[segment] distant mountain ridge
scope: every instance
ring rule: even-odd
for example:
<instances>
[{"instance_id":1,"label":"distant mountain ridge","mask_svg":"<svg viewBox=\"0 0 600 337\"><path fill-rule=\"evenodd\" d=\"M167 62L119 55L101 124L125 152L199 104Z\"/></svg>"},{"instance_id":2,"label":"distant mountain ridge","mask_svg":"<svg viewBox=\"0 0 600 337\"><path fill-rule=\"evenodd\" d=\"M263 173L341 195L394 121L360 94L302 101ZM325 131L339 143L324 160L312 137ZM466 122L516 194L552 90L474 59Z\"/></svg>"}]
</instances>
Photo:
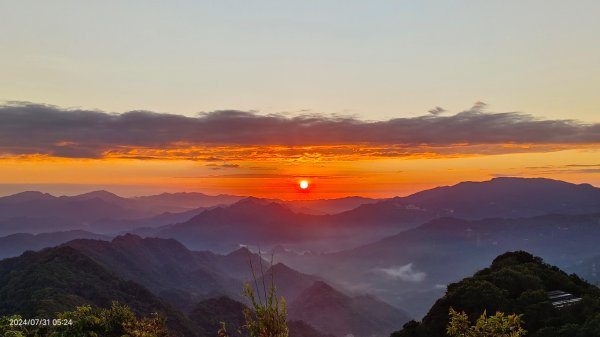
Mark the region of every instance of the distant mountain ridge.
<instances>
[{"instance_id":1,"label":"distant mountain ridge","mask_svg":"<svg viewBox=\"0 0 600 337\"><path fill-rule=\"evenodd\" d=\"M493 217L514 218L539 216L552 213L572 215L600 212L600 189L585 184L577 185L549 179L531 178L497 178L484 182L467 182L448 187L441 187L417 193L407 197L398 197L361 205L351 210L329 215L313 215L298 213L280 203L250 197L228 206L216 208L199 214L188 221L161 227L154 231L139 234L169 238L175 238L196 249L228 250L237 245L253 243L299 245L321 240L338 250L367 243L417 226L437 218L452 217L473 220ZM331 244L335 239L339 244L339 248Z\"/></svg>"},{"instance_id":2,"label":"distant mountain ridge","mask_svg":"<svg viewBox=\"0 0 600 337\"><path fill-rule=\"evenodd\" d=\"M447 210L451 216L468 219L474 219L490 217L502 217L509 218L538 216L550 213L563 214L580 214L600 212L600 189L588 184L573 184L562 181L543 178L525 178L499 177L488 181L478 182L464 182L451 186L440 187L416 193L404 198L394 198L389 202L398 201L404 204L411 204L420 207L432 209Z\"/></svg>"},{"instance_id":3,"label":"distant mountain ridge","mask_svg":"<svg viewBox=\"0 0 600 337\"><path fill-rule=\"evenodd\" d=\"M125 198L104 190L99 190L73 196L54 196L50 194L34 191L27 191L8 196L0 197L0 235L7 235L19 232L36 234L55 231L84 230L104 234L116 234L138 228L149 228L183 222L207 209L234 204L248 197L221 194L213 196L195 192L165 193L156 195ZM376 199L356 197L347 197L336 199L285 201L284 200L249 198L256 201L274 202L296 212L305 212L315 214L333 213L354 208L361 204L375 202Z\"/></svg>"},{"instance_id":4,"label":"distant mountain ridge","mask_svg":"<svg viewBox=\"0 0 600 337\"><path fill-rule=\"evenodd\" d=\"M108 240L112 237L109 236L101 235L79 230L75 230L71 231L57 232L36 234L20 233L9 235L4 237L0 237L0 259L17 256L28 250L35 251L40 250L44 248L56 246L68 241L76 239L85 239Z\"/></svg>"}]
</instances>

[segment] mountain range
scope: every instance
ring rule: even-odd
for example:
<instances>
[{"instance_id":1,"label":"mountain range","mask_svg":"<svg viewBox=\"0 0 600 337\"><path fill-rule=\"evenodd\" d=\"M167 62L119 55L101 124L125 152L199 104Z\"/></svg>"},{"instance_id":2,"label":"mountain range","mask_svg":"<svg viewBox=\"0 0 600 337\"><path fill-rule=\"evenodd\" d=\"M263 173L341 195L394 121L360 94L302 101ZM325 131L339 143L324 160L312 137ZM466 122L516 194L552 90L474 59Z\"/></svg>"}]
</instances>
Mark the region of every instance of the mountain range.
<instances>
[{"instance_id":1,"label":"mountain range","mask_svg":"<svg viewBox=\"0 0 600 337\"><path fill-rule=\"evenodd\" d=\"M422 317L452 283L486 266L496 256L506 251L526 250L569 272L576 272L590 281L598 282L600 222L600 189L586 184L574 184L548 179L497 178L483 182L466 182L421 192L408 196L381 200L350 198L297 203L249 197L229 200L229 205L204 205L181 212L164 212L140 218L127 218L127 212L144 210L130 206L138 201L134 198L117 198L109 193L94 193L76 197L58 197L32 192L0 198L0 204L7 209L14 205L13 213L29 204L36 206L24 218L36 220L41 229L48 223L50 233L9 235L0 239L0 258L62 244L77 251L102 268L127 281L134 282L186 317L200 302L225 296L234 301L241 301L240 286L250 278L249 259L255 268L262 266L259 278L274 275L278 290L288 301L291 319L300 320L323 333L339 334L347 326L356 334L375 329L368 322L375 320L369 313L381 311L380 316L388 314L395 319L377 321L384 329L399 328L388 323L394 320ZM124 212L124 218L111 221L105 228L120 229L104 234L82 231L51 232L56 224L66 219L95 215L82 211L99 200L102 208L111 207ZM328 305L336 323L336 331L330 330L313 313ZM0 216L0 229L10 231L20 224L4 219ZM67 206L70 202L83 209L70 215ZM330 299L342 307L316 302L321 297ZM356 320L358 307L371 309L358 313L366 322ZM275 264L269 269L270 253L274 253ZM325 207L338 207L336 212L328 212ZM262 254L257 254L257 246L262 247Z\"/></svg>"},{"instance_id":2,"label":"mountain range","mask_svg":"<svg viewBox=\"0 0 600 337\"><path fill-rule=\"evenodd\" d=\"M296 323L299 333L313 329L325 334L334 332L323 324L321 316L327 314L335 315L341 320L353 323L346 328L348 333L358 336L366 336L365 331L374 330L379 337L388 334L394 327L390 322L403 322L409 319L408 314L382 301L366 295L350 295L344 290L336 290L322 278L300 273L282 264L267 268L269 263L244 247L226 255L191 251L173 239L143 238L129 234L108 241L89 239L77 239L54 248L49 248L36 252L27 252L19 257L6 259L0 262L0 271L5 271L0 279L0 303L6 303L5 310L0 314L17 313L34 316L72 309L77 305L89 304L99 307L106 307L112 299L130 305L135 312L146 314L154 310L164 313L168 319L173 319L174 328L184 336L196 336L189 331L198 325L199 305L211 299L227 297L223 304L245 301L241 295L244 282L252 280L252 267L259 283L272 279L280 294L288 299L290 320L304 323ZM374 325L374 313L384 316ZM328 302L327 298L334 299L338 302ZM322 305L330 305L325 312ZM323 297L321 301L314 302L318 297Z\"/></svg>"}]
</instances>

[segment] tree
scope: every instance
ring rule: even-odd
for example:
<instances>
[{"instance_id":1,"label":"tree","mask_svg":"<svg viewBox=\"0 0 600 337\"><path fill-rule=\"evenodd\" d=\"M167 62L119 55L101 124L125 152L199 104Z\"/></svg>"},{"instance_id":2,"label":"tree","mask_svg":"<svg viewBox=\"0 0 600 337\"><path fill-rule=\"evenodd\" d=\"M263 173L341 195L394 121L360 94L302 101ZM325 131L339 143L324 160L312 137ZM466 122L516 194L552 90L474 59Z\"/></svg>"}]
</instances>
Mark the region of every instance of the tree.
<instances>
[{"instance_id":1,"label":"tree","mask_svg":"<svg viewBox=\"0 0 600 337\"><path fill-rule=\"evenodd\" d=\"M12 316L6 316L0 317L0 336L7 337L25 337L26 335L24 330L22 327L11 325L11 321L22 319L19 315L14 315Z\"/></svg>"},{"instance_id":2,"label":"tree","mask_svg":"<svg viewBox=\"0 0 600 337\"><path fill-rule=\"evenodd\" d=\"M451 308L449 314L450 321L446 332L452 337L520 337L525 336L526 332L521 326L522 322L521 315L512 314L508 315L498 311L495 315L488 317L485 310L477 320L475 325L471 325L468 316L465 312L458 312Z\"/></svg>"},{"instance_id":3,"label":"tree","mask_svg":"<svg viewBox=\"0 0 600 337\"><path fill-rule=\"evenodd\" d=\"M262 275L262 295L251 258L249 258L249 262L256 291L255 291L250 282L246 282L243 293L250 303L251 307L247 307L242 310L245 318L245 323L242 328L252 337L288 337L288 328L286 323L287 309L284 297L277 298L276 293L276 289L274 283L273 273L271 273L271 278L268 290L265 281L265 275L262 264L262 258L260 258L260 271ZM226 325L223 321L218 332L218 337L231 337L226 329ZM271 265L273 265L273 256L271 259Z\"/></svg>"}]
</instances>

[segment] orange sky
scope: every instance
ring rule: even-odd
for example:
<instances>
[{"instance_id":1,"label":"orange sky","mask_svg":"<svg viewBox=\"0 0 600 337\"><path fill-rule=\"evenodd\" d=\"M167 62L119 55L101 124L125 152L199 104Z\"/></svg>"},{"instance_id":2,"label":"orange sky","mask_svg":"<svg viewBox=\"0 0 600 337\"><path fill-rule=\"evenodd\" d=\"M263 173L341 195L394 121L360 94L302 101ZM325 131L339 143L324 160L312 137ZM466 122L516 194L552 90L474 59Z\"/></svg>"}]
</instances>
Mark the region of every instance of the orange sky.
<instances>
[{"instance_id":1,"label":"orange sky","mask_svg":"<svg viewBox=\"0 0 600 337\"><path fill-rule=\"evenodd\" d=\"M90 159L59 158L44 156L14 157L0 159L0 194L7 194L33 189L56 194L73 194L98 189L106 189L125 196L181 191L198 191L210 194L221 193L287 199L330 198L354 195L373 197L387 197L407 194L435 186L452 184L466 180L486 180L498 176L512 176L545 177L600 186L600 147L588 146L584 148L544 152L534 148L533 152L496 154L455 154L447 155L419 153L402 157L391 158L346 154L332 155L333 151L300 152L292 154L289 149L266 147L257 148L251 151L243 147L218 150L230 157L230 161L199 161L178 159L176 155L171 159L138 159L116 158ZM311 186L308 193L300 192L297 184L302 179L310 180ZM241 157L240 153L249 155L246 160ZM180 149L180 153L194 149Z\"/></svg>"}]
</instances>

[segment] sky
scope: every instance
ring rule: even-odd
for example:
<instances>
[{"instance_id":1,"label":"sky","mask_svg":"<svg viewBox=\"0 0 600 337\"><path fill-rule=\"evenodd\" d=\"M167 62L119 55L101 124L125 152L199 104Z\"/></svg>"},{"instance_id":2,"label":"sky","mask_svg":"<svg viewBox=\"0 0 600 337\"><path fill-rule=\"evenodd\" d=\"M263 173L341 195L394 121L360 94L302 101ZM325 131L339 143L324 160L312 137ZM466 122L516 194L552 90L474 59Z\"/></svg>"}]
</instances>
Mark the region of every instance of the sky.
<instances>
[{"instance_id":1,"label":"sky","mask_svg":"<svg viewBox=\"0 0 600 337\"><path fill-rule=\"evenodd\" d=\"M0 2L0 196L31 188L59 194L70 194L105 188L126 196L184 190L287 198L315 198L360 195L379 197L408 194L426 188L469 180L485 180L499 176L540 176L600 186L600 43L599 3L595 1L285 1L59 1ZM300 179L311 180L310 193L299 193L296 187Z\"/></svg>"}]
</instances>

